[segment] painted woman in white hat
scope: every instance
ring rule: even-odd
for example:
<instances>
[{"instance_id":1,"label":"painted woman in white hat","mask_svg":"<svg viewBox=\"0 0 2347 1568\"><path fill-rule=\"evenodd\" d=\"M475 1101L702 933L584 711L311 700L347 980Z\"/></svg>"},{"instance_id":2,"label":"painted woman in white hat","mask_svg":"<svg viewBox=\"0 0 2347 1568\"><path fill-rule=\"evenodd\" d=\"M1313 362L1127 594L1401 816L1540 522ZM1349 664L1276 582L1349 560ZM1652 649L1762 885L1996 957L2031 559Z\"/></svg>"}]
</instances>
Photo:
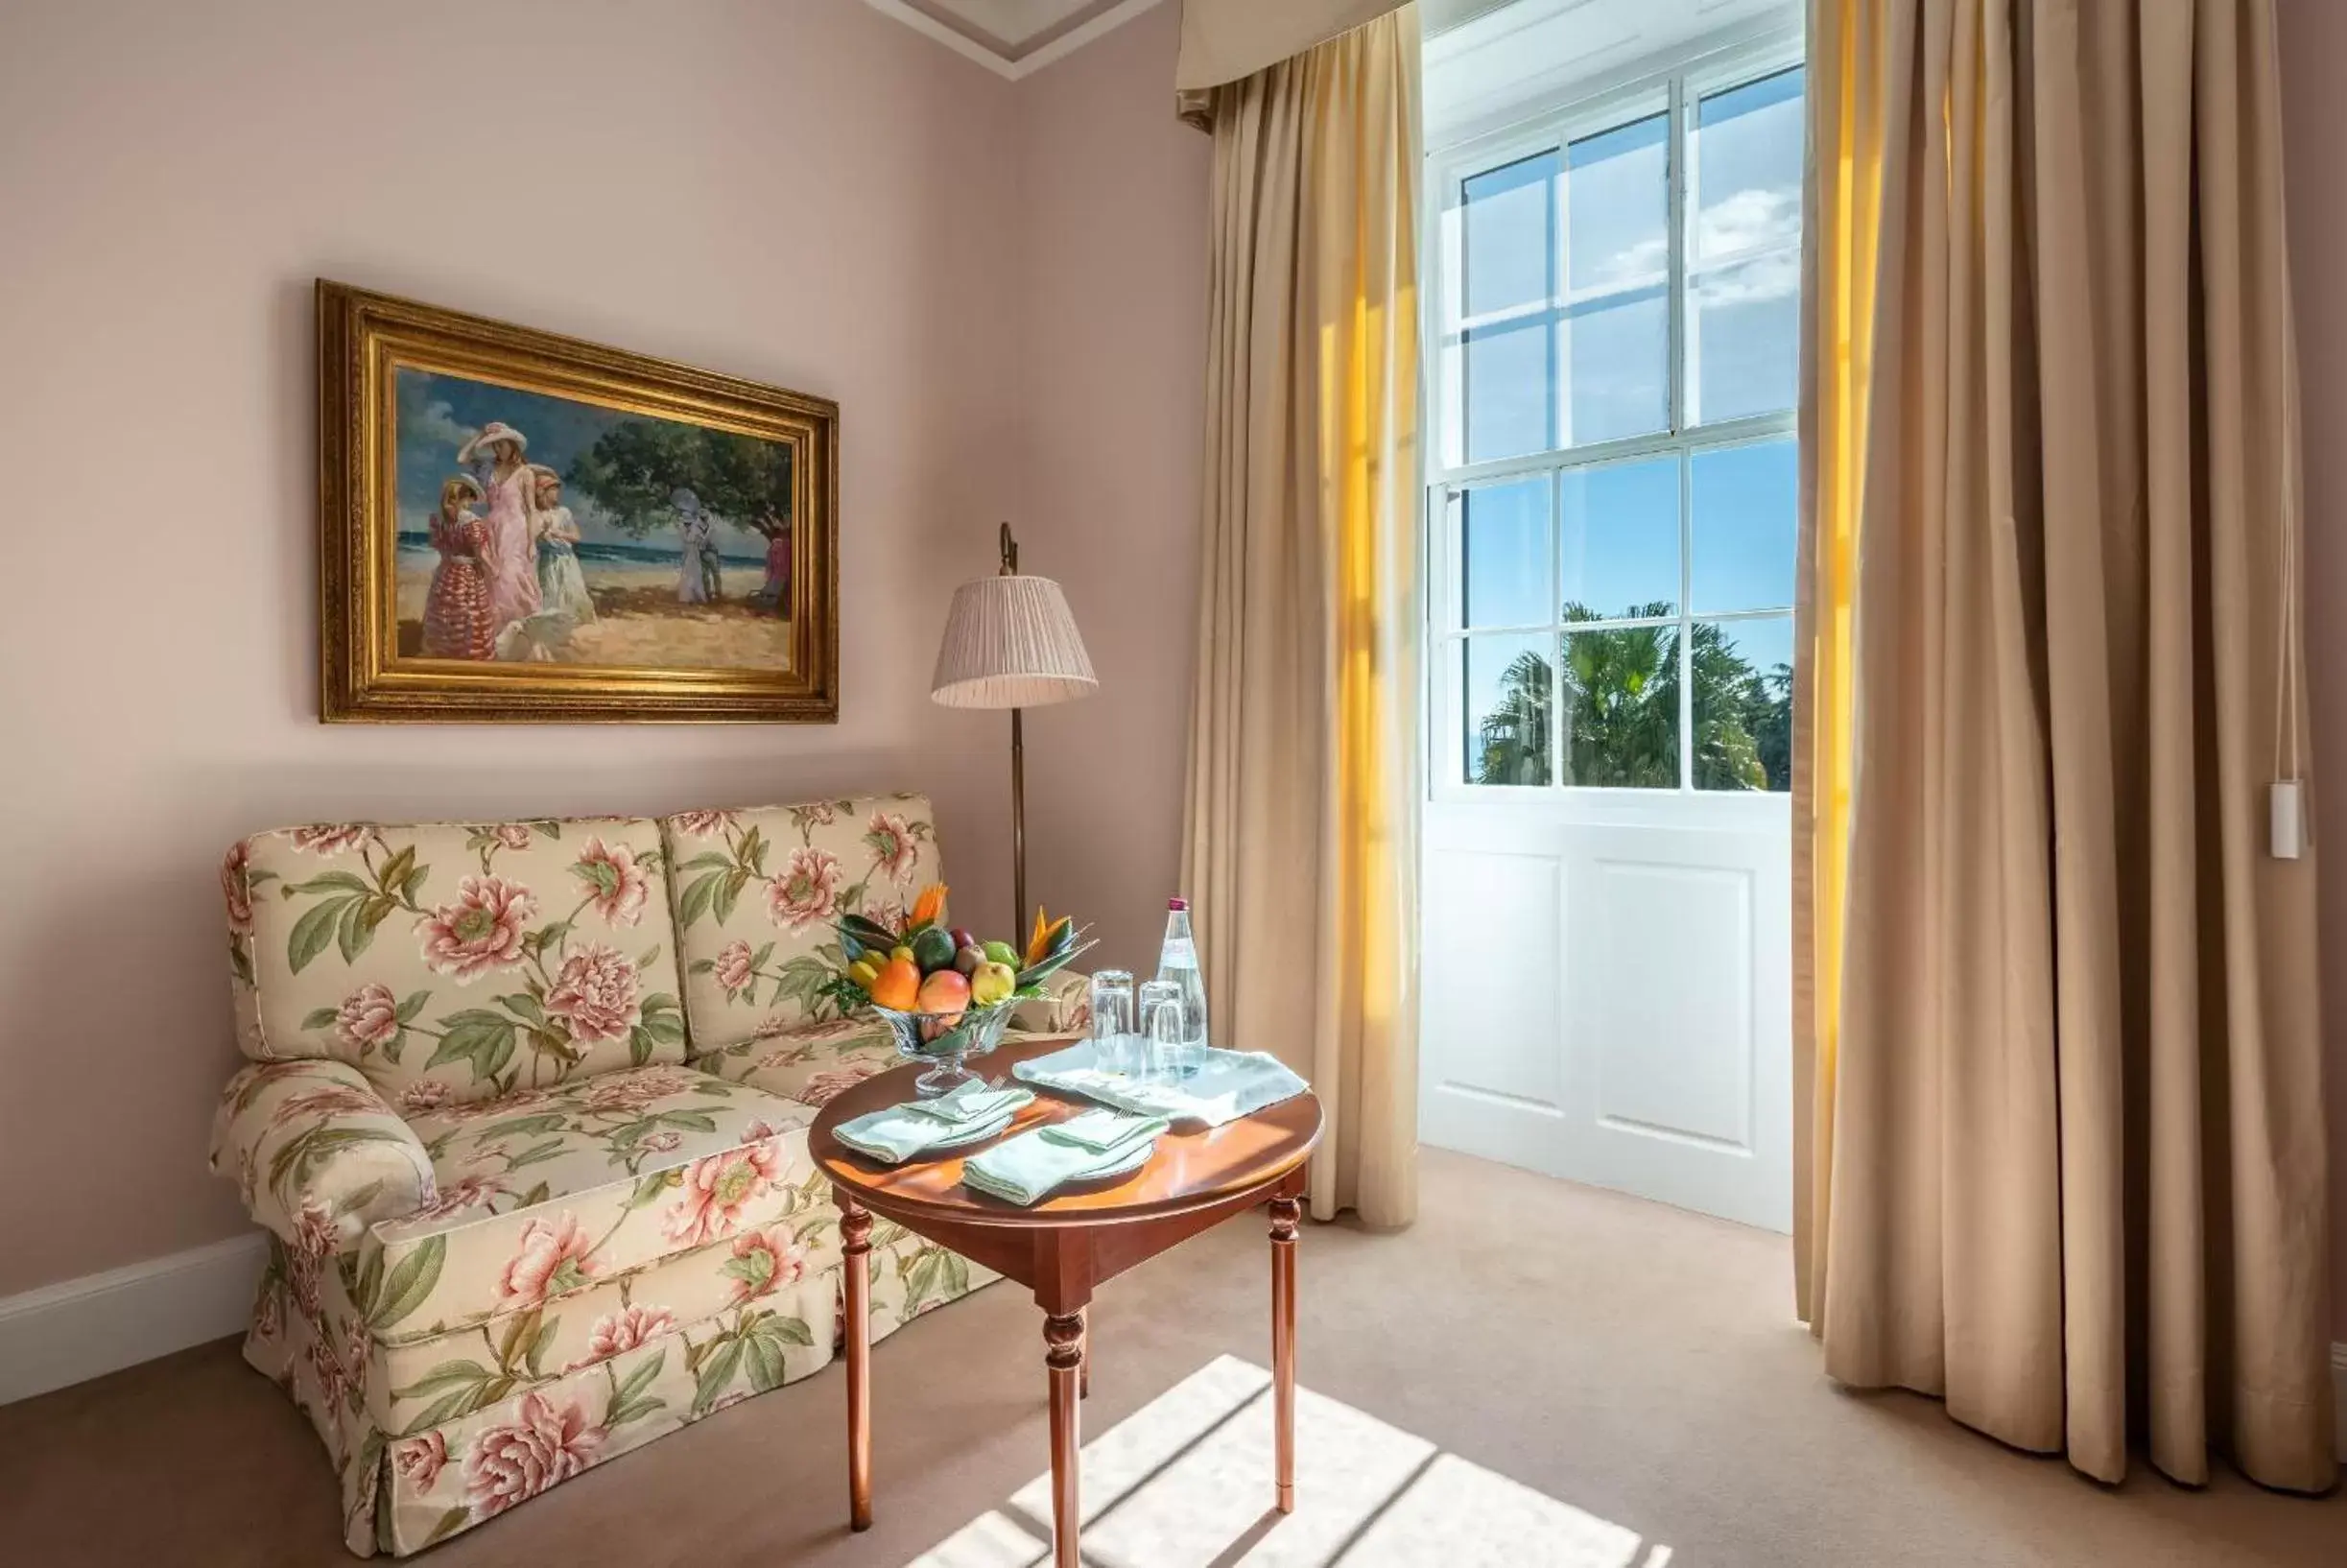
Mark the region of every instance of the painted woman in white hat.
<instances>
[{"instance_id":1,"label":"painted woman in white hat","mask_svg":"<svg viewBox=\"0 0 2347 1568\"><path fill-rule=\"evenodd\" d=\"M561 504L561 479L554 469L538 463L533 465L537 551L536 569L541 599L546 611L559 613L579 625L597 620L597 611L586 585L576 549L581 535L570 510Z\"/></svg>"},{"instance_id":2,"label":"painted woman in white hat","mask_svg":"<svg viewBox=\"0 0 2347 1568\"><path fill-rule=\"evenodd\" d=\"M500 421L491 421L459 450L458 462L468 464L484 454L490 458L485 485L487 511L490 612L494 629L499 631L539 610L541 598L536 567L535 471L524 460L528 440L521 432Z\"/></svg>"}]
</instances>

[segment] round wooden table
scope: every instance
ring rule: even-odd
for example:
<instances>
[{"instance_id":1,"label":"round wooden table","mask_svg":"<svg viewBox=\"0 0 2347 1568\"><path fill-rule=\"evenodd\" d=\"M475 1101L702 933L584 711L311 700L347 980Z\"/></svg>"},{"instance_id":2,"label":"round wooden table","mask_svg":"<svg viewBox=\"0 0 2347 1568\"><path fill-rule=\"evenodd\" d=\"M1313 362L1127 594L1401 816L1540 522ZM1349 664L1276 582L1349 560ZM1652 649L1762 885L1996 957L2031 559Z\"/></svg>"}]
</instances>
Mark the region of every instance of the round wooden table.
<instances>
[{"instance_id":1,"label":"round wooden table","mask_svg":"<svg viewBox=\"0 0 2347 1568\"><path fill-rule=\"evenodd\" d=\"M1172 1129L1160 1136L1150 1163L1132 1175L1019 1207L962 1186L960 1152L889 1167L844 1147L832 1133L839 1123L913 1098L917 1066L874 1075L826 1104L810 1130L811 1156L831 1180L842 1218L844 1261L851 1529L871 1525L868 1253L874 1213L1030 1287L1043 1312L1049 1388L1055 1559L1057 1568L1079 1568L1079 1407L1089 1350L1085 1311L1097 1286L1204 1229L1259 1204L1269 1204L1276 1504L1282 1513L1293 1509L1294 1253L1308 1157L1322 1133L1322 1107L1310 1092L1216 1128ZM1091 1104L1041 1091L1000 1136L966 1152L973 1154L1016 1133L1077 1114ZM1067 1038L1008 1042L972 1066L989 1078L1007 1078L1014 1062L1063 1049Z\"/></svg>"}]
</instances>

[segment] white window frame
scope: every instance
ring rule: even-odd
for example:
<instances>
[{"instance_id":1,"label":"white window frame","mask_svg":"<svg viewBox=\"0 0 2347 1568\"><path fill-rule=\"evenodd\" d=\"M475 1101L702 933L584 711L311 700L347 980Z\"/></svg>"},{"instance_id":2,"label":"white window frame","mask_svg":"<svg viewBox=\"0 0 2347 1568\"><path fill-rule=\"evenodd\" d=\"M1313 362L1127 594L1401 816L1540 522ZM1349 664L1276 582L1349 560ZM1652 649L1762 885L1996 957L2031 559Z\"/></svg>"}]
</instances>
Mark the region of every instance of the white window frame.
<instances>
[{"instance_id":1,"label":"white window frame","mask_svg":"<svg viewBox=\"0 0 2347 1568\"><path fill-rule=\"evenodd\" d=\"M1686 305L1691 115L1699 99L1805 62L1804 39L1798 21L1723 42L1710 39L1598 90L1568 89L1506 127L1428 152L1421 261L1431 309L1424 311L1422 428L1431 433L1422 505L1425 757L1430 800L1464 804L1534 803L1586 820L1743 827L1790 820L1790 796L1784 792L1695 789L1691 630L1697 623L1781 619L1791 606L1696 615L1692 606L1692 460L1699 453L1795 437L1796 410L1687 426ZM1574 632L1671 625L1680 628L1679 783L1674 789L1562 784L1562 705L1552 711L1550 785L1477 785L1464 779L1463 658L1469 635L1457 613L1463 584L1457 538L1446 514L1452 492L1541 475L1551 478L1551 594L1559 618L1544 626L1474 628L1477 636L1512 631L1550 635L1552 660L1562 653L1557 474L1658 457L1677 457L1681 487L1678 612L1671 617L1571 623ZM1669 113L1668 429L1648 435L1477 463L1462 462L1464 431L1445 425L1444 411L1463 406L1462 318L1451 282L1463 278L1462 184L1468 178L1665 109ZM1547 314L1556 307L1546 303L1493 315Z\"/></svg>"}]
</instances>

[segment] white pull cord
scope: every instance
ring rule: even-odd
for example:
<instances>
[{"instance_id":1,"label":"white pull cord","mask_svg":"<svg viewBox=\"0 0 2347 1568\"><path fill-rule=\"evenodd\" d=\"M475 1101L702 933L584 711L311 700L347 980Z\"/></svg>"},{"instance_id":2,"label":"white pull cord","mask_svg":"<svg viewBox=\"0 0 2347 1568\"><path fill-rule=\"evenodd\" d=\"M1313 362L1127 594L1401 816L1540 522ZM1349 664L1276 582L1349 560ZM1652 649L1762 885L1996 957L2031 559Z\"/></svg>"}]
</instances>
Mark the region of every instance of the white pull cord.
<instances>
[{"instance_id":1,"label":"white pull cord","mask_svg":"<svg viewBox=\"0 0 2347 1568\"><path fill-rule=\"evenodd\" d=\"M2294 356L2287 320L2283 354L2283 412L2285 445L2279 558L2274 757L2269 795L2270 852L2278 859L2297 859L2312 839L2305 812L2299 772L2300 725L2297 701L2304 685L2303 653L2299 633L2298 477L2291 457L2299 451L2299 416Z\"/></svg>"}]
</instances>

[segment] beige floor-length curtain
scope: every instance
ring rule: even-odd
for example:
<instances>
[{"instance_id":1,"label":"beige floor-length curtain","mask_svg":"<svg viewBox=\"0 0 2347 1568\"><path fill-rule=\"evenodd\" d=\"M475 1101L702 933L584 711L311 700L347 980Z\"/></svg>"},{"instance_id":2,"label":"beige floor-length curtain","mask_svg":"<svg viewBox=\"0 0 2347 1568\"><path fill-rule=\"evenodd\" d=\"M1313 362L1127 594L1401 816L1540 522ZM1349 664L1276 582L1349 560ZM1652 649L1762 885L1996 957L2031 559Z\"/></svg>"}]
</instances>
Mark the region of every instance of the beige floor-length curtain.
<instances>
[{"instance_id":1,"label":"beige floor-length curtain","mask_svg":"<svg viewBox=\"0 0 2347 1568\"><path fill-rule=\"evenodd\" d=\"M2199 1483L2217 1450L2267 1485L2317 1491L2335 1483L2325 1284L2327 1227L2312 859L2266 854L2266 788L2305 714L2286 549L2297 505L2297 452L2272 0L1812 0L1810 287L1805 308L1801 661L1796 775L1800 1289L1835 1379L1942 1394L1955 1418L2109 1481L2124 1474L2131 1434L2170 1477Z\"/></svg>"},{"instance_id":2,"label":"beige floor-length curtain","mask_svg":"<svg viewBox=\"0 0 2347 1568\"><path fill-rule=\"evenodd\" d=\"M1330 1120L1311 1173L1312 1212L1322 1219L1353 1207L1371 1224L1406 1224L1415 1210L1415 527L1419 487L1415 210L1420 160L1418 20L1410 6L1212 91L1202 106L1214 139L1209 342L1200 594L1182 868L1196 909L1212 1028L1218 1043L1273 1052L1311 1079Z\"/></svg>"}]
</instances>

